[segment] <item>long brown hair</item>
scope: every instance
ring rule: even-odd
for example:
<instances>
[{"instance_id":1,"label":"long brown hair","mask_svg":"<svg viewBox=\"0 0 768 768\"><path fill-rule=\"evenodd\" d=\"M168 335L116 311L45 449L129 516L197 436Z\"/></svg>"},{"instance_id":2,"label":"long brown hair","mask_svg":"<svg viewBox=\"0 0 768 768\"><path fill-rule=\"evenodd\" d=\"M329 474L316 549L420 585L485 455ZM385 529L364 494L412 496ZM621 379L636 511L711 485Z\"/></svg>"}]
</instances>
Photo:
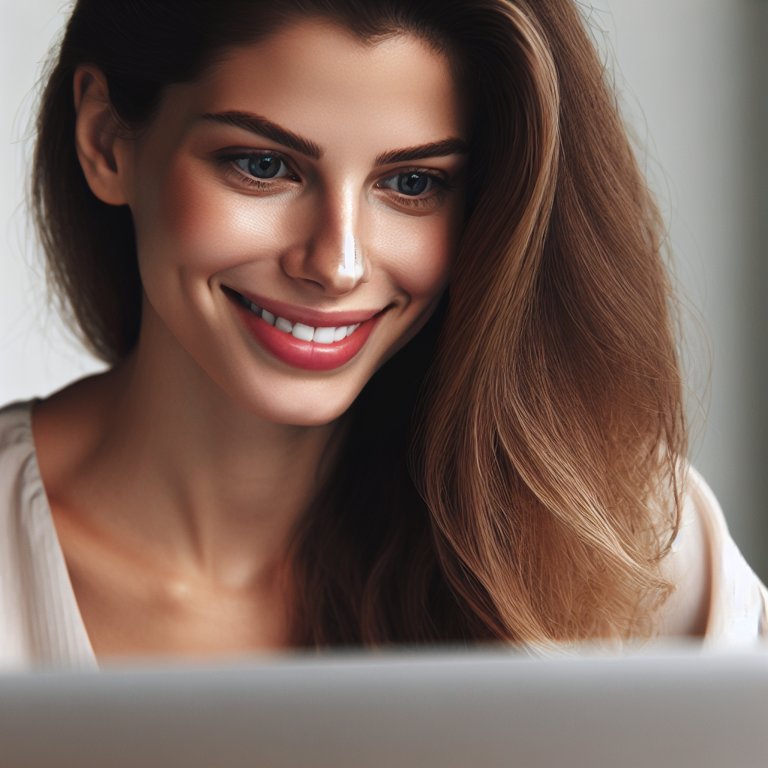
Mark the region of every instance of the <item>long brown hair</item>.
<instances>
[{"instance_id":1,"label":"long brown hair","mask_svg":"<svg viewBox=\"0 0 768 768\"><path fill-rule=\"evenodd\" d=\"M291 0L131 3L79 0L41 103L32 199L53 279L67 297L87 344L108 362L117 363L137 344L141 293L130 212L101 204L88 190L74 154L71 78L78 63L97 64L106 74L116 114L130 127L150 120L166 84L192 79L229 46L259 39L296 16L318 14L341 22L367 41L402 32L419 35L448 56L473 108L471 174L466 227L441 307L422 332L374 376L341 422L337 460L324 487L296 530L293 544L294 638L298 646L489 641L500 640L535 644L652 634L654 612L671 589L658 568L678 524L681 500L679 470L686 448L681 391L659 217L631 151L598 57L573 1L559 0Z\"/></svg>"}]
</instances>

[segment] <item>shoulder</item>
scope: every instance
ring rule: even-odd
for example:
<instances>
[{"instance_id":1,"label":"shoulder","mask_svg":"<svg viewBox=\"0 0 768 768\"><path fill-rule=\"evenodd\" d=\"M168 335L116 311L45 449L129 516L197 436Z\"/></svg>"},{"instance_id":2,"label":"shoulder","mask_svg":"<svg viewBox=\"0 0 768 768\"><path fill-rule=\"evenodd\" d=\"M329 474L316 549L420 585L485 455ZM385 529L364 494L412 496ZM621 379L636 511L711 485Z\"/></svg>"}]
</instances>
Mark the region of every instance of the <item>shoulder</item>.
<instances>
[{"instance_id":1,"label":"shoulder","mask_svg":"<svg viewBox=\"0 0 768 768\"><path fill-rule=\"evenodd\" d=\"M25 491L36 485L37 476L34 444L31 427L31 411L35 401L19 401L0 408L0 524L7 519L7 511L12 501L21 502L25 500Z\"/></svg>"},{"instance_id":2,"label":"shoulder","mask_svg":"<svg viewBox=\"0 0 768 768\"><path fill-rule=\"evenodd\" d=\"M730 534L722 509L710 487L694 468L688 467L680 528L664 567L664 574L675 584L675 592L664 607L660 630L662 635L692 635L704 637L705 643L735 645L752 643L759 637L768 635L768 592L746 562Z\"/></svg>"},{"instance_id":3,"label":"shoulder","mask_svg":"<svg viewBox=\"0 0 768 768\"><path fill-rule=\"evenodd\" d=\"M16 665L28 656L30 647L28 620L29 621L30 565L38 550L39 536L35 523L39 516L35 513L44 503L44 492L37 468L31 428L31 411L33 402L17 402L0 409L0 617L0 666Z\"/></svg>"},{"instance_id":4,"label":"shoulder","mask_svg":"<svg viewBox=\"0 0 768 768\"><path fill-rule=\"evenodd\" d=\"M49 664L92 664L93 653L79 615L61 548L57 537L39 467L32 427L32 409L37 401L15 403L0 409L0 669L23 668L42 662Z\"/></svg>"},{"instance_id":5,"label":"shoulder","mask_svg":"<svg viewBox=\"0 0 768 768\"><path fill-rule=\"evenodd\" d=\"M33 400L12 402L0 408L0 448L4 448L8 445L19 440L21 434L30 423L31 411L35 401Z\"/></svg>"},{"instance_id":6,"label":"shoulder","mask_svg":"<svg viewBox=\"0 0 768 768\"><path fill-rule=\"evenodd\" d=\"M19 544L24 535L23 529L29 521L29 512L44 503L45 494L37 463L31 424L31 413L35 401L14 402L0 409L0 579L19 557Z\"/></svg>"}]
</instances>

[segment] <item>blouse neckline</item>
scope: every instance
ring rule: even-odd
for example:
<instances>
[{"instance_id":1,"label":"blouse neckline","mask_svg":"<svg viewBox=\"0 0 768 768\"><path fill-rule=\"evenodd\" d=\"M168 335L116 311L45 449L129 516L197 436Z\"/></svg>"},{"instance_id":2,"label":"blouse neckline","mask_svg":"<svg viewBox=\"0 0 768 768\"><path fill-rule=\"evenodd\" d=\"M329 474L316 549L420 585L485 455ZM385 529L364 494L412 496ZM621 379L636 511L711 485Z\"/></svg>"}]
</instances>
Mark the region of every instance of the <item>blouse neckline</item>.
<instances>
[{"instance_id":1,"label":"blouse neckline","mask_svg":"<svg viewBox=\"0 0 768 768\"><path fill-rule=\"evenodd\" d=\"M26 463L26 486L30 489L21 510L22 526L26 529L33 552L29 563L34 589L30 608L31 628L37 653L44 664L93 667L98 667L96 656L82 616L64 554L55 525L50 504L41 475L32 427L32 410L38 399L26 403L21 415L22 434L29 451L29 459Z\"/></svg>"}]
</instances>

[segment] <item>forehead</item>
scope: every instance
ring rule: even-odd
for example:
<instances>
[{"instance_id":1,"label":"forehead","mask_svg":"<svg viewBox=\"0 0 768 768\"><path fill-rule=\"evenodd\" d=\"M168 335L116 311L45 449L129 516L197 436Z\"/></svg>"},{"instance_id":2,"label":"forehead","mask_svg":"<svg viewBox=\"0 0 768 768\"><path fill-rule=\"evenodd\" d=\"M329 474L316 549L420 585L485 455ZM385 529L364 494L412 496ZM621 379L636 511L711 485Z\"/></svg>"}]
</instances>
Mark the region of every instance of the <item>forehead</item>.
<instances>
[{"instance_id":1,"label":"forehead","mask_svg":"<svg viewBox=\"0 0 768 768\"><path fill-rule=\"evenodd\" d=\"M261 41L231 49L199 80L184 87L189 113L237 111L254 112L313 139L318 144L362 143L363 137L381 145L379 150L396 145L417 144L466 134L466 113L447 57L421 38L404 32L373 43L362 40L343 27L325 21L305 20L290 25Z\"/></svg>"}]
</instances>

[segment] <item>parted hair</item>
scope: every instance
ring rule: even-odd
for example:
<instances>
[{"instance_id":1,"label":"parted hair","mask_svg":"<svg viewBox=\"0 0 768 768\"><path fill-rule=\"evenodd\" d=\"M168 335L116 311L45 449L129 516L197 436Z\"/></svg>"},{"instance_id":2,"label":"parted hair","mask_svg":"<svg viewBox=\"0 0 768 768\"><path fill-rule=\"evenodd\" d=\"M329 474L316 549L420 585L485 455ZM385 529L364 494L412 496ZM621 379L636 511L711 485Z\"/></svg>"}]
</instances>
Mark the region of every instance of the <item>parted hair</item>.
<instances>
[{"instance_id":1,"label":"parted hair","mask_svg":"<svg viewBox=\"0 0 768 768\"><path fill-rule=\"evenodd\" d=\"M87 346L109 364L118 364L134 349L140 334L142 293L129 208L105 205L90 192L75 154L72 79L78 64L96 65L105 73L113 112L127 131L151 122L166 86L195 79L235 46L256 42L297 18L312 16L339 22L367 42L402 33L417 35L445 55L472 111L467 220L442 302L427 326L374 376L339 423L336 462L292 536L293 636L296 647L510 641L534 647L592 639L618 640L654 634L656 612L672 590L659 567L678 528L686 438L672 296L664 258L662 222L634 157L602 64L575 2L569 0L138 0L79 0L50 66L40 106L31 199L51 278Z\"/></svg>"}]
</instances>

